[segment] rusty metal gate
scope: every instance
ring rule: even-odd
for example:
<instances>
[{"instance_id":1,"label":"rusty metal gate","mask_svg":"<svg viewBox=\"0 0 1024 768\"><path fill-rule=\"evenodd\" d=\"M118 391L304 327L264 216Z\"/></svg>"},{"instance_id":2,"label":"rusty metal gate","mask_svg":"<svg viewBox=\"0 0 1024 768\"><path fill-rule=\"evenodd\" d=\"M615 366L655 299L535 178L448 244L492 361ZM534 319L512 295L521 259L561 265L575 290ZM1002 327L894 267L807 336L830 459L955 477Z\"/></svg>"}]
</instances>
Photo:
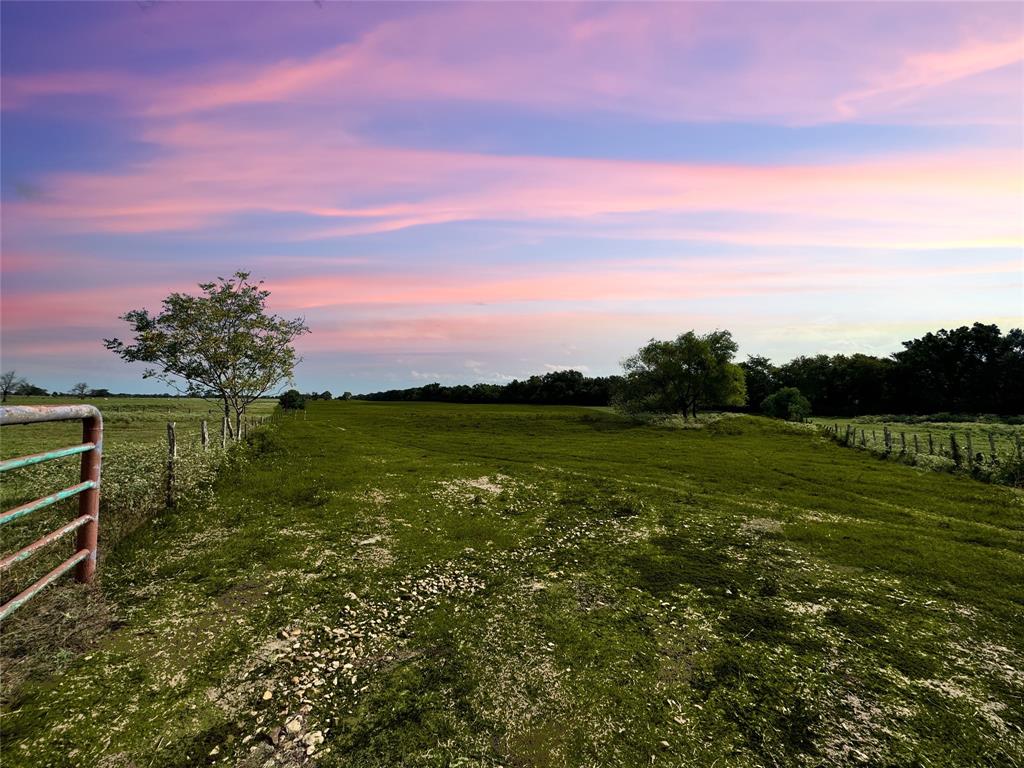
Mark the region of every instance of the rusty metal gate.
<instances>
[{"instance_id":1,"label":"rusty metal gate","mask_svg":"<svg viewBox=\"0 0 1024 768\"><path fill-rule=\"evenodd\" d=\"M78 516L68 523L0 560L0 574L16 563L26 560L44 547L72 532L77 532L72 556L0 607L0 620L4 619L47 586L74 567L76 581L90 582L96 568L103 427L102 416L99 410L90 405L65 405L61 406L0 406L0 426L25 425L43 422L78 420L83 421L83 435L81 444L0 461L0 473L52 460L81 454L81 470L79 483L11 509L0 514L0 527L65 499L78 496Z\"/></svg>"}]
</instances>

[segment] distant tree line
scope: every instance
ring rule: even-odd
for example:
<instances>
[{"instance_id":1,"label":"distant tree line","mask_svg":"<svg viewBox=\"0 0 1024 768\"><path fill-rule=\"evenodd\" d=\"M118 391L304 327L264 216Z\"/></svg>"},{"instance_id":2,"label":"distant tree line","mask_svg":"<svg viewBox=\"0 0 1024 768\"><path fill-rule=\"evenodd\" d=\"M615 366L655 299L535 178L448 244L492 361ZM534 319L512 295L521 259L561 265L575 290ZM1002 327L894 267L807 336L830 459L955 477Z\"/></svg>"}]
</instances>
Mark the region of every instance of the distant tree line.
<instances>
[{"instance_id":1,"label":"distant tree line","mask_svg":"<svg viewBox=\"0 0 1024 768\"><path fill-rule=\"evenodd\" d=\"M814 413L841 416L888 414L984 413L1007 415L1024 413L1024 331L1015 328L1003 335L997 325L976 324L951 330L941 330L903 343L903 350L885 358L861 354L801 356L776 367L765 357L751 356L739 365L744 369L749 405L756 410L771 395L783 388L795 388L808 400Z\"/></svg>"},{"instance_id":2,"label":"distant tree line","mask_svg":"<svg viewBox=\"0 0 1024 768\"><path fill-rule=\"evenodd\" d=\"M617 376L603 377L588 377L576 370L563 370L513 381L506 384L445 385L433 383L413 388L387 391L355 396L355 399L378 401L426 401L456 403L499 404L571 405L596 406L608 405L622 378Z\"/></svg>"},{"instance_id":3,"label":"distant tree line","mask_svg":"<svg viewBox=\"0 0 1024 768\"><path fill-rule=\"evenodd\" d=\"M747 411L803 418L810 412L827 415L982 413L1007 415L1024 414L1024 330L1012 329L1004 335L996 325L975 324L950 330L942 330L902 343L903 350L885 358L862 354L801 356L777 366L766 357L752 355L736 366L730 361L736 347L727 331L717 331L701 337L689 332L669 342L652 341L625 361L625 376L589 377L576 370L559 371L504 384L444 385L438 383L355 396L360 400L608 406L614 403L636 409L691 411L697 406L735 409L745 402Z\"/></svg>"}]
</instances>

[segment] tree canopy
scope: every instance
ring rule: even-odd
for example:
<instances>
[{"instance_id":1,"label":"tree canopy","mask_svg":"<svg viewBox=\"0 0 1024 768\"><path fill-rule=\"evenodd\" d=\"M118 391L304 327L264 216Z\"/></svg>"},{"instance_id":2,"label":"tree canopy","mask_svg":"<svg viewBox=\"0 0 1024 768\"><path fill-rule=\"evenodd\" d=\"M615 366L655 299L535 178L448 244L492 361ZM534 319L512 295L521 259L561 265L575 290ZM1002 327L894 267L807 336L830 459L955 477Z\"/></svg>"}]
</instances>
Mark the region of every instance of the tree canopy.
<instances>
[{"instance_id":1,"label":"tree canopy","mask_svg":"<svg viewBox=\"0 0 1024 768\"><path fill-rule=\"evenodd\" d=\"M791 421L803 421L811 415L811 403L799 390L793 387L784 387L764 399L761 404L761 411L766 415Z\"/></svg>"},{"instance_id":2,"label":"tree canopy","mask_svg":"<svg viewBox=\"0 0 1024 768\"><path fill-rule=\"evenodd\" d=\"M626 412L679 413L696 417L699 407L742 405L747 401L743 369L732 362L738 348L729 331L722 330L702 335L689 331L670 341L652 340L622 363L626 375L616 403Z\"/></svg>"},{"instance_id":3,"label":"tree canopy","mask_svg":"<svg viewBox=\"0 0 1024 768\"><path fill-rule=\"evenodd\" d=\"M263 282L251 282L249 272L238 272L229 278L200 284L201 295L196 296L176 292L163 299L162 311L154 316L144 309L131 310L120 317L130 324L134 338L130 344L116 338L104 340L105 346L126 361L150 363L143 378L155 377L184 393L219 401L234 436L238 435L242 417L249 404L292 378L298 358L293 345L294 339L310 330L302 318L290 320L267 313L266 302L270 292L262 287Z\"/></svg>"}]
</instances>

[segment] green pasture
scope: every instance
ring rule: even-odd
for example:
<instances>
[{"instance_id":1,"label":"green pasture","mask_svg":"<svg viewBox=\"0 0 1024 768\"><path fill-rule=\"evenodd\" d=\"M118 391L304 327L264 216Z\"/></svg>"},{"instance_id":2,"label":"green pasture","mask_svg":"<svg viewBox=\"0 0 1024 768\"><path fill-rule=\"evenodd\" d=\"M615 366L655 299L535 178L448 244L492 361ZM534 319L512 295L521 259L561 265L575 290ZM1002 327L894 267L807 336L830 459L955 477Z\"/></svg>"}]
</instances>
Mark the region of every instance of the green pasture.
<instances>
[{"instance_id":1,"label":"green pasture","mask_svg":"<svg viewBox=\"0 0 1024 768\"><path fill-rule=\"evenodd\" d=\"M57 588L4 626L4 640L30 644L25 628L43 626L57 638L85 624L96 630L58 660L5 691L2 731L4 762L21 766L476 766L706 766L1020 766L1024 761L1024 500L1019 491L877 459L835 444L813 427L738 415L707 419L699 429L633 425L611 413L581 408L313 401L306 418L280 420L224 467L210 497L165 514L120 542L102 561L98 589Z\"/></svg>"},{"instance_id":2,"label":"green pasture","mask_svg":"<svg viewBox=\"0 0 1024 768\"><path fill-rule=\"evenodd\" d=\"M104 398L46 397L10 396L6 405L53 405L89 403L100 409L104 419L106 448L115 448L128 444L166 442L167 422L175 421L179 444L183 446L199 443L201 421L207 420L211 440L220 438L222 412L215 404L199 398L169 398L115 397ZM55 422L51 423L6 427L0 430L0 457L6 458L75 443L81 440L81 422ZM276 399L261 399L250 405L249 414L253 416L269 416L276 406Z\"/></svg>"}]
</instances>

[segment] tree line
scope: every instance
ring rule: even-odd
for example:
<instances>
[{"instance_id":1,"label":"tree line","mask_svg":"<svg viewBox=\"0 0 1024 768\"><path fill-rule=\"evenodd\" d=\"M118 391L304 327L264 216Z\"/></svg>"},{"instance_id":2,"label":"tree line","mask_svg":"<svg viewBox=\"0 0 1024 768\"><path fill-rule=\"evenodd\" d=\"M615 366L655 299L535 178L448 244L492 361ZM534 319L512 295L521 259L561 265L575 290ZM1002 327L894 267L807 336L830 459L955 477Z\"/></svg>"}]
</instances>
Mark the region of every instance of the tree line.
<instances>
[{"instance_id":1,"label":"tree line","mask_svg":"<svg viewBox=\"0 0 1024 768\"><path fill-rule=\"evenodd\" d=\"M563 370L540 375L535 375L523 380L514 380L506 384L479 383L472 385L462 385L446 386L436 382L419 387L393 390L353 396L356 399L376 401L423 401L478 404L520 404L597 406L608 405L614 392L621 382L621 376L589 377L577 370Z\"/></svg>"},{"instance_id":2,"label":"tree line","mask_svg":"<svg viewBox=\"0 0 1024 768\"><path fill-rule=\"evenodd\" d=\"M617 406L627 411L669 412L695 414L698 408L723 408L802 418L812 413L841 416L887 414L985 413L1003 415L1024 414L1024 330L1012 329L1003 335L998 326L977 323L949 330L942 329L902 343L903 350L884 358L865 354L800 356L778 366L764 356L752 355L740 363L733 362L738 348L727 330L698 335L691 331L669 341L653 340L623 362L623 376L589 377L576 370L559 371L507 383L446 386L439 383L353 396L361 400Z\"/></svg>"}]
</instances>

